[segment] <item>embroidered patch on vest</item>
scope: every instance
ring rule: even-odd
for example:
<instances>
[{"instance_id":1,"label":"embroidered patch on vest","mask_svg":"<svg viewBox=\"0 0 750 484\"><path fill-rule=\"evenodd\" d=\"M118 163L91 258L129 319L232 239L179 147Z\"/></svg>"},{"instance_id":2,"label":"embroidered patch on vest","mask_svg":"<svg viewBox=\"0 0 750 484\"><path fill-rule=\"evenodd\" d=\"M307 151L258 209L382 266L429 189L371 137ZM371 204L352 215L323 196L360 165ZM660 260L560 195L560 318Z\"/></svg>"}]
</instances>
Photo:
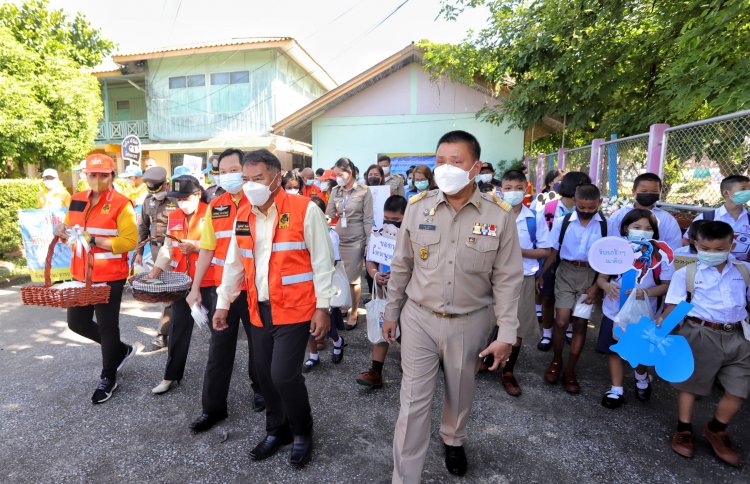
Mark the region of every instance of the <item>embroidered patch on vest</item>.
<instances>
[{"instance_id":1,"label":"embroidered patch on vest","mask_svg":"<svg viewBox=\"0 0 750 484\"><path fill-rule=\"evenodd\" d=\"M168 230L173 231L184 231L185 229L185 223L184 219L172 219L168 221Z\"/></svg>"},{"instance_id":2,"label":"embroidered patch on vest","mask_svg":"<svg viewBox=\"0 0 750 484\"><path fill-rule=\"evenodd\" d=\"M211 218L215 220L215 219L219 219L228 218L230 215L230 205L222 205L220 206L214 206L211 213Z\"/></svg>"},{"instance_id":3,"label":"embroidered patch on vest","mask_svg":"<svg viewBox=\"0 0 750 484\"><path fill-rule=\"evenodd\" d=\"M101 209L101 211L100 213L105 215L108 214L109 214L111 208L110 204L104 204Z\"/></svg>"},{"instance_id":4,"label":"embroidered patch on vest","mask_svg":"<svg viewBox=\"0 0 750 484\"><path fill-rule=\"evenodd\" d=\"M84 211L87 205L87 202L80 200L74 200L70 202L69 211L82 212Z\"/></svg>"},{"instance_id":5,"label":"embroidered patch on vest","mask_svg":"<svg viewBox=\"0 0 750 484\"><path fill-rule=\"evenodd\" d=\"M280 216L278 228L281 229L287 229L289 226L290 214L288 213L284 213Z\"/></svg>"},{"instance_id":6,"label":"embroidered patch on vest","mask_svg":"<svg viewBox=\"0 0 750 484\"><path fill-rule=\"evenodd\" d=\"M240 236L247 236L251 235L249 222L236 221L235 231L235 235Z\"/></svg>"}]
</instances>

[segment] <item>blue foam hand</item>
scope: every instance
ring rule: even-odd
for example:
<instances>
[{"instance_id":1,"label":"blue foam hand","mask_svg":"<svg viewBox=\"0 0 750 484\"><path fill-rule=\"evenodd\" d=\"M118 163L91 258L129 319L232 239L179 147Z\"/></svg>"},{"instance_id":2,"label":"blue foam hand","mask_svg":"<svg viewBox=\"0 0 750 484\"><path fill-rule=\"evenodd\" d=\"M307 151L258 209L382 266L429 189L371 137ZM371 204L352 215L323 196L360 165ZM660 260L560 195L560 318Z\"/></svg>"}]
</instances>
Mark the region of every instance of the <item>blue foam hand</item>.
<instances>
[{"instance_id":1,"label":"blue foam hand","mask_svg":"<svg viewBox=\"0 0 750 484\"><path fill-rule=\"evenodd\" d=\"M670 331L686 316L692 307L689 303L682 301L663 321L661 327L657 328L655 321L645 317L635 324L628 324L626 332L619 327L615 327L614 333L620 340L609 348L635 367L639 365L654 366L658 375L665 380L671 382L679 382L687 380L692 374L694 370L694 358L690 347L686 339L679 335L669 335Z\"/></svg>"}]
</instances>

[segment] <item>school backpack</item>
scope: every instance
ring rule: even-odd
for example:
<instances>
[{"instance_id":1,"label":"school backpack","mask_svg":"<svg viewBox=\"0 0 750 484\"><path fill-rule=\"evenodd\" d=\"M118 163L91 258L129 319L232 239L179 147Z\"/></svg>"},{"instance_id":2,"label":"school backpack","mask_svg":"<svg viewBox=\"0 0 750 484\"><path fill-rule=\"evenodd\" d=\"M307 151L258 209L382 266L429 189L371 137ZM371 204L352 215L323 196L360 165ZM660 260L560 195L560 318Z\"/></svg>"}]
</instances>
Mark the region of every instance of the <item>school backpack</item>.
<instances>
[{"instance_id":1,"label":"school backpack","mask_svg":"<svg viewBox=\"0 0 750 484\"><path fill-rule=\"evenodd\" d=\"M695 287L695 279L697 271L697 261L687 265L686 276L687 302L691 302ZM747 267L743 262L735 260L729 261L738 269L741 274L746 287L750 286L750 272Z\"/></svg>"},{"instance_id":2,"label":"school backpack","mask_svg":"<svg viewBox=\"0 0 750 484\"><path fill-rule=\"evenodd\" d=\"M532 243L534 249L538 248L537 247L536 221L536 211L529 209L532 213L534 217L526 217L526 223L527 227Z\"/></svg>"},{"instance_id":3,"label":"school backpack","mask_svg":"<svg viewBox=\"0 0 750 484\"><path fill-rule=\"evenodd\" d=\"M573 212L572 212L565 215L563 219L558 242L558 244L562 249L563 240L568 227L570 224L570 220L572 216ZM601 233L602 237L607 237L607 220L601 211L597 212L601 218L600 225Z\"/></svg>"}]
</instances>

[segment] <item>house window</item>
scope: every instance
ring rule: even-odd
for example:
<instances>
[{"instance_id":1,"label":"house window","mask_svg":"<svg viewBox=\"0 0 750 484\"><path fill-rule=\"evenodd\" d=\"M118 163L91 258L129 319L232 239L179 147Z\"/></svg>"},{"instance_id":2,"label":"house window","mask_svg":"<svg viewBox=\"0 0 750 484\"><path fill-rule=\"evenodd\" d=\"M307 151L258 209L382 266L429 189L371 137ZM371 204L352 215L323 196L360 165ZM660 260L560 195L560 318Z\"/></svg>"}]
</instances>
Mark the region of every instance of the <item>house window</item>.
<instances>
[{"instance_id":1,"label":"house window","mask_svg":"<svg viewBox=\"0 0 750 484\"><path fill-rule=\"evenodd\" d=\"M116 109L119 110L129 110L130 108L130 104L129 100L121 100L116 102Z\"/></svg>"},{"instance_id":2,"label":"house window","mask_svg":"<svg viewBox=\"0 0 750 484\"><path fill-rule=\"evenodd\" d=\"M236 72L215 73L211 74L210 98L211 112L216 113L238 112L246 110L250 103L250 80L249 71L234 71Z\"/></svg>"},{"instance_id":3,"label":"house window","mask_svg":"<svg viewBox=\"0 0 750 484\"><path fill-rule=\"evenodd\" d=\"M208 155L206 152L195 152L185 153L182 152L178 153L170 153L170 174L173 174L176 167L183 165L183 156L186 154L202 158L202 167L205 166Z\"/></svg>"},{"instance_id":4,"label":"house window","mask_svg":"<svg viewBox=\"0 0 750 484\"><path fill-rule=\"evenodd\" d=\"M169 88L171 91L169 97L171 102L170 109L173 115L182 115L201 114L206 112L206 77L204 74L196 75L179 76L169 78Z\"/></svg>"}]
</instances>

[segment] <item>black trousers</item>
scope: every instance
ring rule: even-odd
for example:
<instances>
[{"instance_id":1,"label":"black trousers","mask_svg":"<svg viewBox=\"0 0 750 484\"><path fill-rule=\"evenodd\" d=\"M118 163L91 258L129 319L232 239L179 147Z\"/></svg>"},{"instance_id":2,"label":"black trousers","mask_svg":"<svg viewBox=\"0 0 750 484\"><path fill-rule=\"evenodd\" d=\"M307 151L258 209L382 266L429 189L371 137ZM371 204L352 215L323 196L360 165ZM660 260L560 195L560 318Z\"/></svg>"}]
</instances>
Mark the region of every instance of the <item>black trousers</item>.
<instances>
[{"instance_id":1,"label":"black trousers","mask_svg":"<svg viewBox=\"0 0 750 484\"><path fill-rule=\"evenodd\" d=\"M222 414L227 412L227 400L235 358L239 326L241 322L248 339L248 372L253 392L261 393L259 387L253 359L249 314L246 291L242 291L235 301L230 305L227 321L228 327L222 331L211 330L209 353L204 376L202 398L203 413L210 414ZM215 310L216 299L213 308Z\"/></svg>"},{"instance_id":2,"label":"black trousers","mask_svg":"<svg viewBox=\"0 0 750 484\"><path fill-rule=\"evenodd\" d=\"M164 376L164 380L182 380L190 345L194 324L190 309L185 299L181 299L172 303L172 321L168 336L168 356ZM208 317L210 325L216 303L216 287L200 287L202 305L209 309Z\"/></svg>"},{"instance_id":3,"label":"black trousers","mask_svg":"<svg viewBox=\"0 0 750 484\"><path fill-rule=\"evenodd\" d=\"M302 371L306 346L309 336L310 322L273 326L270 303L259 303L259 309L263 327L251 326L253 349L258 382L266 403L266 429L268 434L276 435L291 430L294 435L311 435L313 423L308 395Z\"/></svg>"},{"instance_id":4,"label":"black trousers","mask_svg":"<svg viewBox=\"0 0 750 484\"><path fill-rule=\"evenodd\" d=\"M102 367L101 378L115 379L118 366L127 352L127 346L120 340L119 317L122 296L125 280L120 280L106 283L111 287L109 303L67 308L67 323L69 328L76 333L100 344L102 356ZM92 318L96 314L96 323Z\"/></svg>"}]
</instances>

